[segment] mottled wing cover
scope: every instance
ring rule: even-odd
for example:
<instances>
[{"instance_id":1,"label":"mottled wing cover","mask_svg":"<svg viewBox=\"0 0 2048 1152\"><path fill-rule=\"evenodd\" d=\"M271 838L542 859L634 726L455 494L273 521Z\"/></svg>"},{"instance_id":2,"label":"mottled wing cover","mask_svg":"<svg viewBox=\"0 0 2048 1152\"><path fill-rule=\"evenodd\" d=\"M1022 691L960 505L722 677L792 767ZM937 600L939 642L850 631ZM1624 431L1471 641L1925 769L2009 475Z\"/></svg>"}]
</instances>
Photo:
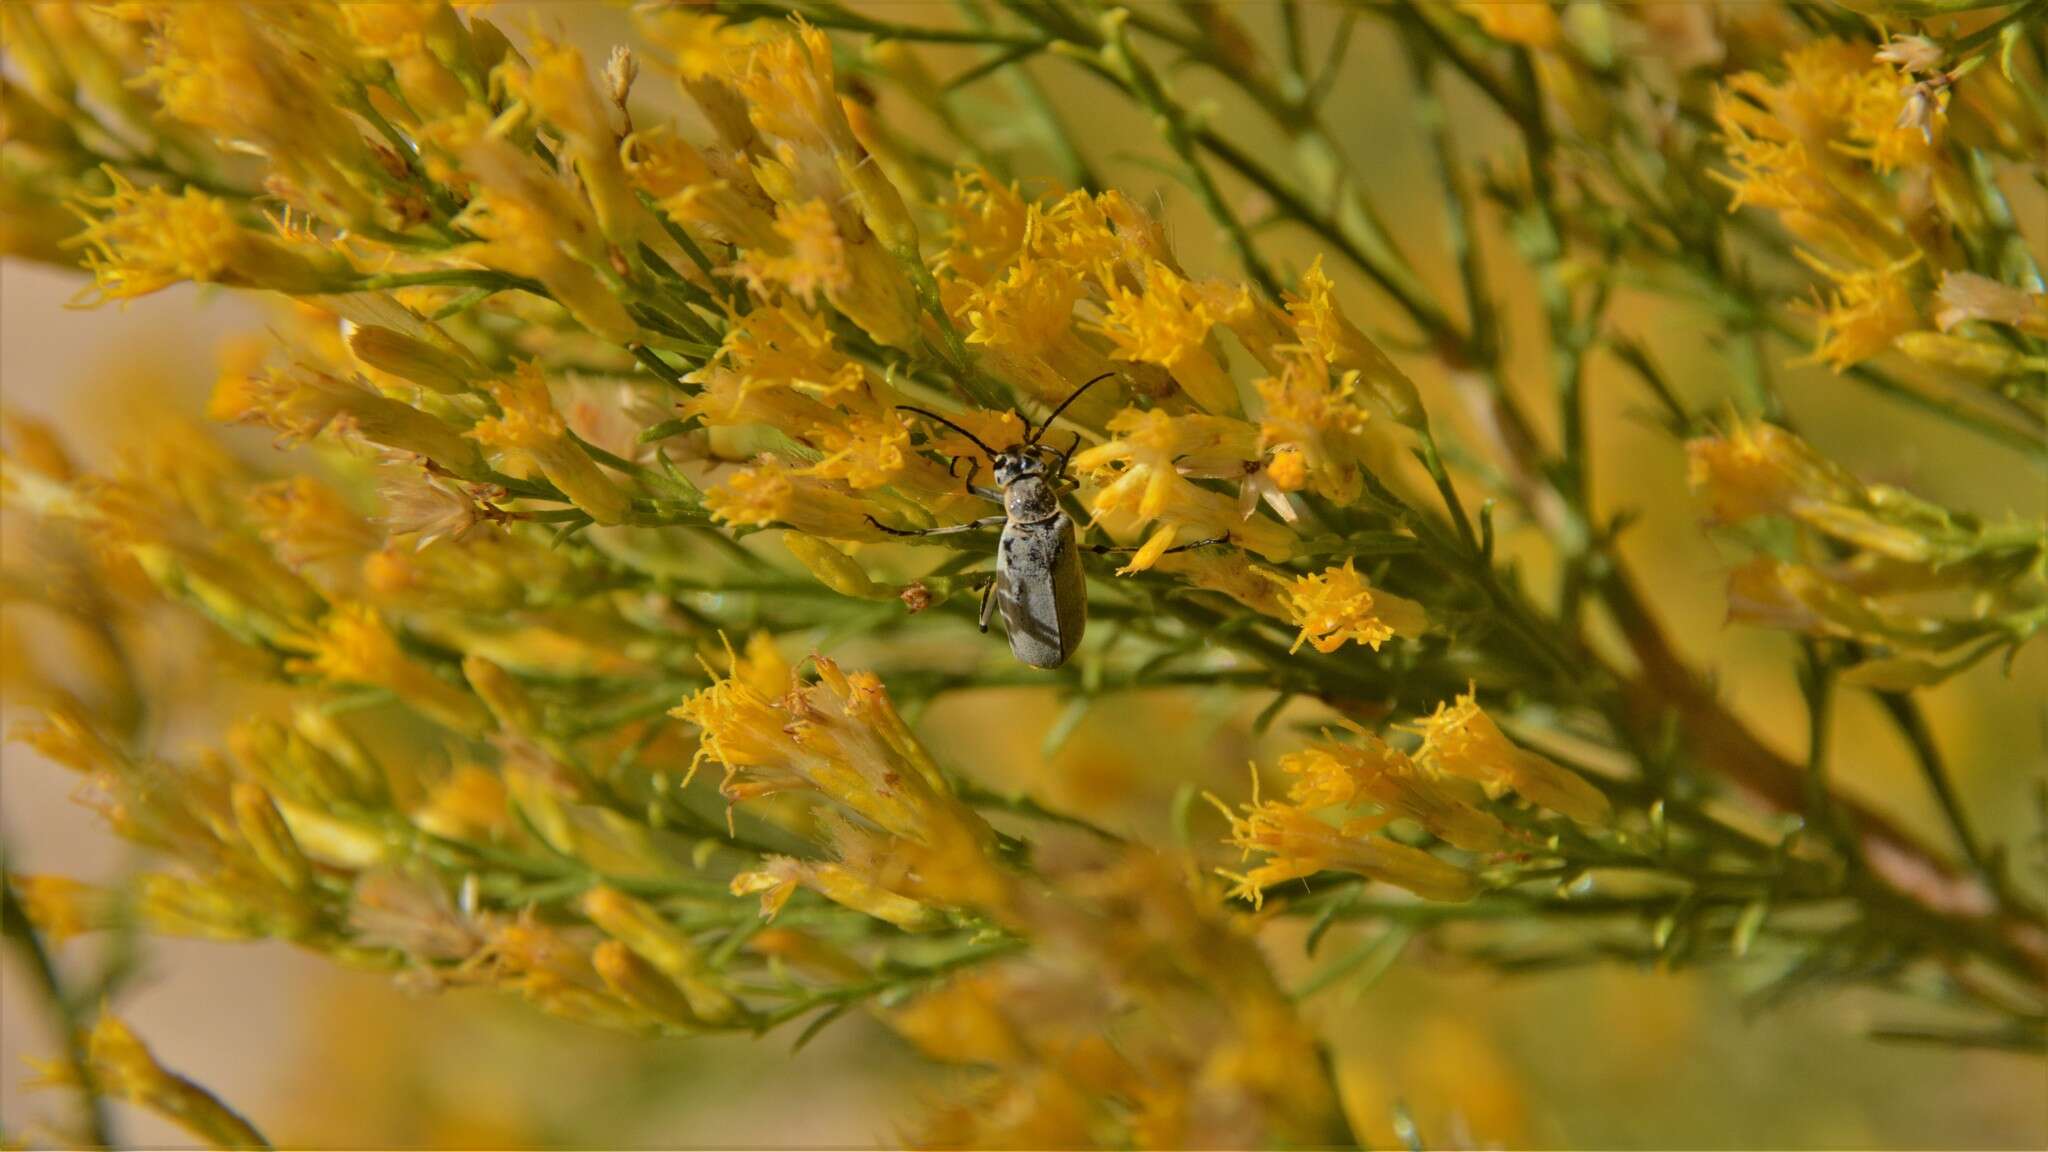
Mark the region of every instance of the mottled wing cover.
<instances>
[{"instance_id":1,"label":"mottled wing cover","mask_svg":"<svg viewBox=\"0 0 2048 1152\"><path fill-rule=\"evenodd\" d=\"M1013 524L1005 528L999 548L997 597L1013 654L1021 662L1033 667L1056 668L1077 649L1085 627L1085 584L1078 562L1075 530L1071 519L1063 513L1037 524Z\"/></svg>"}]
</instances>

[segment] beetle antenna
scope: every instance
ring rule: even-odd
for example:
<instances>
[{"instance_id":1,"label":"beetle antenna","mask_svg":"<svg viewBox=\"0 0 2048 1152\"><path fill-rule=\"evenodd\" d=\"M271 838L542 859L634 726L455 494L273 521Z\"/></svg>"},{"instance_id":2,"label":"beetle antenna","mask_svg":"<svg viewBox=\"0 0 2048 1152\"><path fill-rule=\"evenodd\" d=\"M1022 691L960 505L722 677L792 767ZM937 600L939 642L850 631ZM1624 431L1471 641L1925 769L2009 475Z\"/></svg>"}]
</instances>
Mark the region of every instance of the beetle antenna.
<instances>
[{"instance_id":1,"label":"beetle antenna","mask_svg":"<svg viewBox=\"0 0 2048 1152\"><path fill-rule=\"evenodd\" d=\"M1101 381L1118 374L1114 372L1105 372L1089 380L1070 393L1046 418L1037 431L1028 437L1027 444L1035 444L1050 427L1053 421L1070 405L1092 386Z\"/></svg>"},{"instance_id":2,"label":"beetle antenna","mask_svg":"<svg viewBox=\"0 0 2048 1152\"><path fill-rule=\"evenodd\" d=\"M914 406L898 405L896 410L916 413L938 422L965 436L992 459L998 454L994 450L963 426L935 412Z\"/></svg>"}]
</instances>

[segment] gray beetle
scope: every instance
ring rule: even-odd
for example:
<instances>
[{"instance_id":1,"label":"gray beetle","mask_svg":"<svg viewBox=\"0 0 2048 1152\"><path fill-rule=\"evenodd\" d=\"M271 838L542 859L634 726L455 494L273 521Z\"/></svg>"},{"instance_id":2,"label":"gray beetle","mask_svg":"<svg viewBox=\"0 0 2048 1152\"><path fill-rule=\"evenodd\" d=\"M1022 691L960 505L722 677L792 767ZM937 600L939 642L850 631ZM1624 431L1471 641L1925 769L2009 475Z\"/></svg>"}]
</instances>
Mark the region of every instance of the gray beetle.
<instances>
[{"instance_id":1,"label":"gray beetle","mask_svg":"<svg viewBox=\"0 0 2048 1152\"><path fill-rule=\"evenodd\" d=\"M972 460L964 482L968 493L1002 504L1004 513L953 526L924 530L897 529L867 517L875 527L894 536L917 537L953 534L1001 526L994 577L983 590L979 613L980 630L987 633L993 606L1000 606L1011 651L1019 661L1034 668L1053 669L1062 666L1079 646L1087 622L1086 585L1077 557L1081 549L1100 554L1135 550L1098 545L1078 546L1074 521L1061 506L1061 495L1075 487L1065 472L1080 436L1062 452L1040 442L1056 418L1090 387L1115 373L1104 373L1082 384L1052 411L1034 433L1027 419L1025 442L997 451L957 423L938 413L907 405L898 408L931 419L965 436L989 458L997 488L974 485L982 461ZM1223 541L1219 538L1191 543L1169 551L1177 552Z\"/></svg>"}]
</instances>

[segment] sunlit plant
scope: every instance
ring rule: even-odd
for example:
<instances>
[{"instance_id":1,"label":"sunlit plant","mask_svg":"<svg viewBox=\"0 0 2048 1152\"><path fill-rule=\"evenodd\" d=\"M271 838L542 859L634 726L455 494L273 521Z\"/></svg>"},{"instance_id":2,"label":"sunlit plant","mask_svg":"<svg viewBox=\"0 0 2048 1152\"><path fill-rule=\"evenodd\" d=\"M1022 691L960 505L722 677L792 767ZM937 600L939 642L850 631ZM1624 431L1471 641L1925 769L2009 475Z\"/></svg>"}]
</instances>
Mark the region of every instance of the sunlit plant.
<instances>
[{"instance_id":1,"label":"sunlit plant","mask_svg":"<svg viewBox=\"0 0 2048 1152\"><path fill-rule=\"evenodd\" d=\"M2048 305L2039 264L2048 114L2048 3L1941 0L1802 5L963 3L902 22L831 1L639 5L636 41L593 60L558 31L421 0L407 3L7 5L0 233L11 256L79 267L81 307L207 283L274 304L268 329L223 349L209 415L266 430L283 452L257 458L180 424L90 472L45 424L11 415L5 461L9 612L60 624L63 642L8 652L14 737L75 772L114 832L154 850L157 868L119 889L11 872L5 923L76 1035L47 1071L86 1103L58 1143L105 1142L99 1100L130 1099L223 1146L262 1142L250 1123L157 1063L55 946L88 931L282 940L425 987L490 986L577 1021L639 1033L811 1034L848 1012L870 1012L933 1059L979 1070L904 1132L931 1146L1263 1146L1354 1142L1304 996L1381 971L1414 943L1511 970L1595 962L1740 966L1760 1002L1863 985L1887 997L1882 1037L2040 1051L2048 1039L2048 944L2037 847L1991 843L1960 805L1915 693L1985 661L2011 663L2048 618L2048 529L1869 481L1817 451L1783 402L1782 369L1806 360L1975 436L2021 487L2048 468ZM1157 843L930 754L916 718L938 696L1022 684L1078 701L1175 688L1286 744L1232 796L1185 786ZM1731 620L1792 635L1812 739L1794 760L1749 731L1665 636L1658 603L1618 553L1627 500L1594 492L1584 385L1596 356L1624 365L1698 494L1697 516L1748 554L1727 584ZM1068 468L1093 628L1065 666L1039 673L974 631L997 530L907 538L991 514L968 476L1104 373L1046 434ZM1108 183L1041 87L1056 80L1141 110L1157 157L1222 238L1217 260L1181 260L1154 204ZM1950 835L1930 842L1833 785L1828 720L1844 693L1871 693L1920 766ZM1403 123L1436 162L1427 187L1383 188L1331 134L1328 96L1358 44L1378 37L1409 67L1407 106L1365 110ZM1611 312L1620 297L1666 301L1714 332L1722 389L1688 397ZM1449 136L1443 100L1452 86L1485 103L1518 147L1479 157ZM1390 195L1443 202L1442 235L1390 235L1376 206ZM1275 975L1276 934L1319 964L1299 988ZM209 751L162 740L169 712L209 728ZM1191 72L1230 104L1181 94Z\"/></svg>"}]
</instances>

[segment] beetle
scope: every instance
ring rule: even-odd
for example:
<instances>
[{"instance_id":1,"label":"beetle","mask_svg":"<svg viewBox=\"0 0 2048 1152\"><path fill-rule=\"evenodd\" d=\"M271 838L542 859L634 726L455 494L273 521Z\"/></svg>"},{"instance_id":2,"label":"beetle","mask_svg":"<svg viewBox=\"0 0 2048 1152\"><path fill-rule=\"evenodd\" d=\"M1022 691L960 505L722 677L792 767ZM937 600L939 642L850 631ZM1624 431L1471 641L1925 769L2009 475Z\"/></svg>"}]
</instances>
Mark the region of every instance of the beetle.
<instances>
[{"instance_id":1,"label":"beetle","mask_svg":"<svg viewBox=\"0 0 2048 1152\"><path fill-rule=\"evenodd\" d=\"M994 578L983 588L978 617L980 631L987 633L994 607L1000 607L1011 652L1022 664L1041 669L1057 669L1069 659L1082 640L1087 618L1086 585L1077 557L1081 549L1100 554L1136 550L1099 545L1078 545L1075 523L1062 507L1060 497L1074 486L1065 471L1081 437L1060 452L1040 442L1053 423L1084 391L1116 373L1103 373L1079 386L1054 408L1034 433L1027 418L1024 442L996 451L959 424L936 412L903 404L897 409L929 418L963 435L988 457L997 488L975 485L982 461L974 458L964 480L968 493L1003 505L1004 513L952 526L922 530L898 529L867 516L874 527L898 537L923 537L961 533L1001 525ZM1221 537L1169 549L1174 553L1223 541Z\"/></svg>"}]
</instances>

